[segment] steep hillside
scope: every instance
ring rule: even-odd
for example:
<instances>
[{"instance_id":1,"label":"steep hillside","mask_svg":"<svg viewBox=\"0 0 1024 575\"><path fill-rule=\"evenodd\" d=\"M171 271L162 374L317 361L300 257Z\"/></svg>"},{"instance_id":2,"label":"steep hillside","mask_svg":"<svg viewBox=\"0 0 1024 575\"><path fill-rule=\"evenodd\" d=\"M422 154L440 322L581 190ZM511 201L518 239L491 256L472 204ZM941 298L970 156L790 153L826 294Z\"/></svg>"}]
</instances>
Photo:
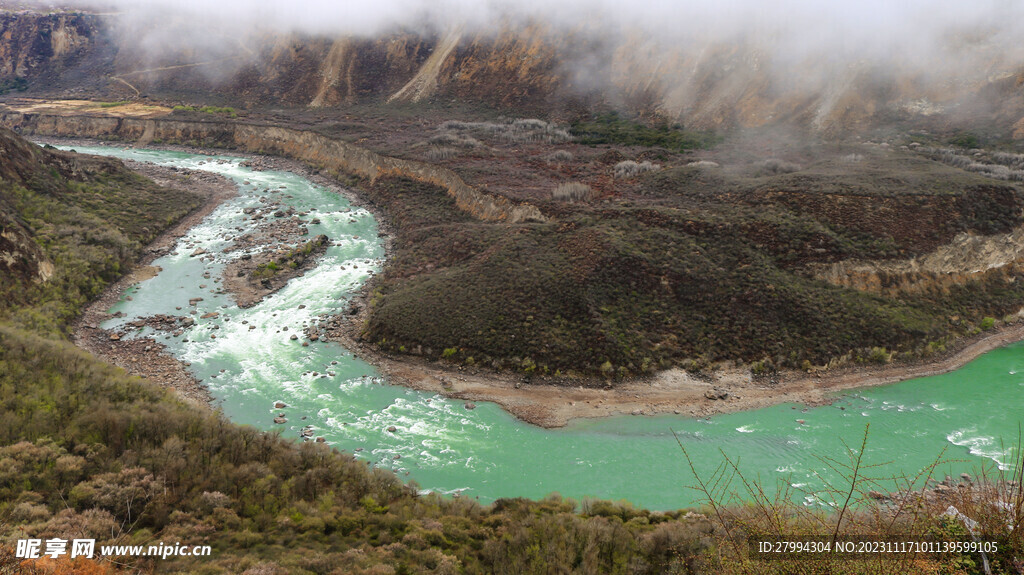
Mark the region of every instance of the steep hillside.
<instances>
[{"instance_id":1,"label":"steep hillside","mask_svg":"<svg viewBox=\"0 0 1024 575\"><path fill-rule=\"evenodd\" d=\"M162 188L128 170L119 161L44 149L26 141L7 129L0 128L0 250L0 314L0 318L45 333L57 333L80 312L81 306L127 270L139 256L142 247L156 236L162 229L199 205L200 199L195 194Z\"/></svg>"}]
</instances>

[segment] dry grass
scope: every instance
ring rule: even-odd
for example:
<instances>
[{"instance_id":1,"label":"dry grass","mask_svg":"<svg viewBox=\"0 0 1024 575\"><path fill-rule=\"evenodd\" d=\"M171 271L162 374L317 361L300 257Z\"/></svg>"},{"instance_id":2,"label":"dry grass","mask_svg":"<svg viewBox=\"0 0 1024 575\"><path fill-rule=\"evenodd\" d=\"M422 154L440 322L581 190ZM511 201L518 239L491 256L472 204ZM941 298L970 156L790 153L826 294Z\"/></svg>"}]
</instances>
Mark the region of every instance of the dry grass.
<instances>
[{"instance_id":1,"label":"dry grass","mask_svg":"<svg viewBox=\"0 0 1024 575\"><path fill-rule=\"evenodd\" d=\"M560 164L570 162L574 159L574 155L572 153L565 150L557 150L545 156L545 161L551 164Z\"/></svg>"},{"instance_id":2,"label":"dry grass","mask_svg":"<svg viewBox=\"0 0 1024 575\"><path fill-rule=\"evenodd\" d=\"M561 184L552 191L552 199L560 201L585 202L593 199L594 193L591 187L585 184L577 182L570 182Z\"/></svg>"},{"instance_id":3,"label":"dry grass","mask_svg":"<svg viewBox=\"0 0 1024 575\"><path fill-rule=\"evenodd\" d=\"M465 122L453 120L442 123L438 129L441 134L455 134L470 135L487 140L518 144L527 143L562 143L571 141L572 137L567 130L556 125L539 119L515 119L508 118L495 122Z\"/></svg>"},{"instance_id":4,"label":"dry grass","mask_svg":"<svg viewBox=\"0 0 1024 575\"><path fill-rule=\"evenodd\" d=\"M627 160L615 164L613 170L616 178L633 178L646 173L660 170L661 166L653 163L649 161L637 162L631 160Z\"/></svg>"},{"instance_id":5,"label":"dry grass","mask_svg":"<svg viewBox=\"0 0 1024 575\"><path fill-rule=\"evenodd\" d=\"M454 146L471 149L475 149L484 146L480 141L467 134L456 133L444 131L429 138L427 144L435 146Z\"/></svg>"},{"instance_id":6,"label":"dry grass","mask_svg":"<svg viewBox=\"0 0 1024 575\"><path fill-rule=\"evenodd\" d=\"M426 157L429 161L434 162L449 160L458 156L459 152L458 149L446 146L441 146L439 147L431 147L426 153Z\"/></svg>"},{"instance_id":7,"label":"dry grass","mask_svg":"<svg viewBox=\"0 0 1024 575\"><path fill-rule=\"evenodd\" d=\"M1024 520L1024 495L1020 489L1024 467L1018 447L1014 473L991 475L983 472L980 479L954 484L950 477L932 489L928 487L937 468L945 462L943 452L932 463L914 475L879 477L876 473L880 466L869 464L866 459L869 430L866 425L860 445L846 447L840 458L821 457L822 468L834 472L836 480L822 478L826 487L804 499L816 504L797 504L795 496L806 495L784 480L772 489L743 475L735 461L723 454L724 462L712 475L700 476L681 441L679 445L697 481L696 489L710 510L708 515L725 536L719 538L718 573L888 573L1021 573L1024 535L1014 528ZM984 553L867 553L852 556L834 553L806 554L798 558L791 552L785 560L758 553L758 541L813 541L836 549L837 543L864 541L889 542L921 541L996 544L999 551Z\"/></svg>"},{"instance_id":8,"label":"dry grass","mask_svg":"<svg viewBox=\"0 0 1024 575\"><path fill-rule=\"evenodd\" d=\"M1005 181L1024 181L1024 155L1004 152L995 152L988 154L980 150L971 152L971 156L962 155L960 150L953 148L920 148L918 152L932 159L954 167L995 179Z\"/></svg>"}]
</instances>

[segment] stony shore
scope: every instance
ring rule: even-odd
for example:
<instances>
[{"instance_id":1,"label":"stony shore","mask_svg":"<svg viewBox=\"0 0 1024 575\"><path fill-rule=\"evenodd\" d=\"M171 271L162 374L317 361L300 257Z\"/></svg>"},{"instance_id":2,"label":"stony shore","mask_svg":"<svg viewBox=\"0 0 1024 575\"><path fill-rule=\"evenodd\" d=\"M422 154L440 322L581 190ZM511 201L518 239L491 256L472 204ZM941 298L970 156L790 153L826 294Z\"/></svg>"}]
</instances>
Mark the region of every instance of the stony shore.
<instances>
[{"instance_id":1,"label":"stony shore","mask_svg":"<svg viewBox=\"0 0 1024 575\"><path fill-rule=\"evenodd\" d=\"M129 373L174 390L188 400L200 405L211 405L212 398L207 389L188 371L186 366L164 351L165 346L149 338L123 339L124 332L115 332L103 329L99 326L112 316L106 311L122 298L128 288L158 273L159 269L149 265L156 259L171 251L179 239L222 203L237 194L237 187L225 178L206 172L164 168L145 163L124 162L132 169L166 187L185 187L206 197L204 204L164 232L148 246L134 270L107 288L99 298L90 304L73 327L73 342L104 361L122 368Z\"/></svg>"}]
</instances>

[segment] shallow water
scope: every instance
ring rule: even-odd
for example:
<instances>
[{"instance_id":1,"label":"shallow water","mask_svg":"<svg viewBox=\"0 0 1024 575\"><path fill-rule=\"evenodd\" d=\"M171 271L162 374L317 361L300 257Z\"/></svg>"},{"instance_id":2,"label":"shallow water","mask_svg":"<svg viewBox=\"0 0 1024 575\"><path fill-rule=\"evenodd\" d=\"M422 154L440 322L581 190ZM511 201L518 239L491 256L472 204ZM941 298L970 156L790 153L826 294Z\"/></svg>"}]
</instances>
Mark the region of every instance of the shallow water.
<instances>
[{"instance_id":1,"label":"shallow water","mask_svg":"<svg viewBox=\"0 0 1024 575\"><path fill-rule=\"evenodd\" d=\"M683 508L698 501L693 474L676 440L677 435L701 476L710 476L728 455L750 479L758 479L773 489L779 479L797 487L795 497L817 505L829 498L812 493L839 479L825 458L847 461L844 445L858 450L867 424L871 424L864 462L882 465L869 471L870 476L916 474L940 457L952 460L937 467L938 476L1004 466L1015 453L1001 443L1015 444L1024 409L1024 346L1017 344L993 351L954 373L846 394L833 405L806 410L788 404L699 420L679 416L625 417L578 421L563 429L547 430L517 421L494 404L481 403L471 412L459 402L386 384L375 369L335 343L311 343L308 348L288 338L319 316L343 311L347 299L371 274L381 270L384 255L373 216L336 194L288 172L255 172L239 165L240 158L145 150L74 146L75 150L214 172L238 182L241 196L223 204L179 242L176 253L155 261L164 271L130 289L113 310L127 315L103 324L108 328L154 314L186 315L190 298L202 297L195 318L209 311L221 312L219 318L202 320L178 339L146 328L138 334L157 337L205 383L230 419L297 438L307 424L330 444L417 482L422 488L468 495L488 502L500 497L542 497L552 492L577 498L589 496L630 502L655 509ZM243 218L242 209L259 205L260 196L283 201L322 220L320 225L309 225L310 237L324 232L333 242L320 264L256 306L240 310L216 283L226 262L244 252L220 253L231 242L220 235L238 236L253 223ZM216 258L210 263L188 255L201 246ZM273 425L273 416L284 411L288 424ZM287 409L273 409L275 400L289 404ZM891 481L871 488L892 489Z\"/></svg>"}]
</instances>

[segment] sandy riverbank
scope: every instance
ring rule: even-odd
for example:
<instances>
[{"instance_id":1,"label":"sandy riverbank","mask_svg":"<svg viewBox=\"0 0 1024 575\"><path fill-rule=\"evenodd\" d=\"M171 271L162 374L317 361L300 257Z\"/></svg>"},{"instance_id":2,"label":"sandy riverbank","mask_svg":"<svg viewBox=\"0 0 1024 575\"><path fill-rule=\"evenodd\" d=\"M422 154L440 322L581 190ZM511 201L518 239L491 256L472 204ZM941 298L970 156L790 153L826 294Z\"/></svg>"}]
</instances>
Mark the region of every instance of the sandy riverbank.
<instances>
[{"instance_id":1,"label":"sandy riverbank","mask_svg":"<svg viewBox=\"0 0 1024 575\"><path fill-rule=\"evenodd\" d=\"M414 357L385 355L354 337L365 316L366 308L363 302L356 302L359 313L353 316L334 318L342 327L332 331L332 336L379 368L389 382L470 402L494 401L519 419L546 428L563 427L574 419L628 415L674 414L703 418L718 414L758 409L784 403L792 403L810 407L830 404L838 392L882 385L949 372L959 368L986 352L1024 339L1024 322L1007 325L959 343L954 349L930 361L902 362L885 365L859 365L812 373L793 371L781 372L772 382L752 378L748 369L720 369L706 377L697 377L679 369L666 370L650 378L632 380L609 386L602 381L590 381L574 386L524 382L521 375L472 371L439 361L433 362Z\"/></svg>"}]
</instances>

